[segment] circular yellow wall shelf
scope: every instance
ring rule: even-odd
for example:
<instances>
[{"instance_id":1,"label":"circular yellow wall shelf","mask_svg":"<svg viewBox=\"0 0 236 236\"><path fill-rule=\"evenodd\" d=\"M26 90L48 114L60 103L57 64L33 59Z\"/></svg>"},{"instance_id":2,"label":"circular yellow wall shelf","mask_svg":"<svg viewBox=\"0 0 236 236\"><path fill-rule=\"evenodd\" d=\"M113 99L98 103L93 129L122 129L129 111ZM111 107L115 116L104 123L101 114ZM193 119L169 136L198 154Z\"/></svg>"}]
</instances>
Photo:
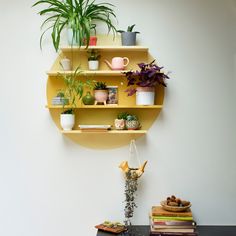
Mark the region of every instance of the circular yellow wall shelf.
<instances>
[{"instance_id":1,"label":"circular yellow wall shelf","mask_svg":"<svg viewBox=\"0 0 236 236\"><path fill-rule=\"evenodd\" d=\"M126 69L127 70L133 70L138 69L137 64L141 62L151 62L154 58L148 53L148 48L139 46L126 47L120 46L120 40L119 38L112 42L108 37L99 36L98 41L98 45L90 47L97 49L101 53L100 66L99 71L89 71L87 63L87 50L83 47L79 48L73 47L74 48L69 47L61 48L61 51L59 55L51 69L48 73L47 90L47 107L49 110L53 120L63 135L83 146L98 149L108 149L115 148L129 144L131 139L136 139L146 134L153 123L157 118L162 108L164 96L164 88L160 85L156 90L155 105L151 106L135 106L135 96L128 97L125 91L127 87L127 80L122 73L122 71L111 71L103 61L106 59L110 62L112 58L117 56L122 57L128 57L130 62ZM55 106L51 105L52 98L56 96L57 92L66 87L60 74L67 73L69 74L73 72L79 65L82 72L79 77L80 80L86 80L88 77L93 80L106 82L107 85L112 86L118 86L118 105L98 105L86 106L80 101L75 110L75 125L73 131L63 131L60 125L60 115L63 110L63 106ZM103 124L108 124L113 125L118 113L125 111L138 116L141 126L140 130L131 131L127 130L121 131L113 130L105 132L85 132L80 130L78 126L79 124L88 125L94 124L98 125ZM64 57L69 58L73 63L72 71L65 72L61 70L60 61Z\"/></svg>"}]
</instances>

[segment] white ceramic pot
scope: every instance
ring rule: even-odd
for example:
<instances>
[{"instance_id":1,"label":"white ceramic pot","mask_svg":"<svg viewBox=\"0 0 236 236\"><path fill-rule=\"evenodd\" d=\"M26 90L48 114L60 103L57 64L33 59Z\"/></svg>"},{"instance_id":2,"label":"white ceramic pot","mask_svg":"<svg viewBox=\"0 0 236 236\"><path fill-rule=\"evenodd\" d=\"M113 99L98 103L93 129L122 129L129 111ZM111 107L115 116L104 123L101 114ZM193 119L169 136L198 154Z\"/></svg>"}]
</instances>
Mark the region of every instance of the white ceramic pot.
<instances>
[{"instance_id":1,"label":"white ceramic pot","mask_svg":"<svg viewBox=\"0 0 236 236\"><path fill-rule=\"evenodd\" d=\"M72 130L73 127L75 123L75 115L73 114L61 114L60 117L60 123L63 130L68 131Z\"/></svg>"},{"instance_id":2,"label":"white ceramic pot","mask_svg":"<svg viewBox=\"0 0 236 236\"><path fill-rule=\"evenodd\" d=\"M155 95L155 88L153 87L137 87L136 96L136 105L154 105Z\"/></svg>"},{"instance_id":3,"label":"white ceramic pot","mask_svg":"<svg viewBox=\"0 0 236 236\"><path fill-rule=\"evenodd\" d=\"M68 28L67 31L67 36L68 44L71 46L78 46L79 44L79 33L77 32L77 38L76 36L76 35L73 35L73 30L70 28ZM76 37L77 39L76 41Z\"/></svg>"},{"instance_id":4,"label":"white ceramic pot","mask_svg":"<svg viewBox=\"0 0 236 236\"><path fill-rule=\"evenodd\" d=\"M97 60L90 60L89 62L88 60L89 70L98 70L99 66L99 61Z\"/></svg>"},{"instance_id":5,"label":"white ceramic pot","mask_svg":"<svg viewBox=\"0 0 236 236\"><path fill-rule=\"evenodd\" d=\"M62 67L64 71L70 71L71 69L71 63L70 59L66 58L62 59L60 62Z\"/></svg>"}]
</instances>

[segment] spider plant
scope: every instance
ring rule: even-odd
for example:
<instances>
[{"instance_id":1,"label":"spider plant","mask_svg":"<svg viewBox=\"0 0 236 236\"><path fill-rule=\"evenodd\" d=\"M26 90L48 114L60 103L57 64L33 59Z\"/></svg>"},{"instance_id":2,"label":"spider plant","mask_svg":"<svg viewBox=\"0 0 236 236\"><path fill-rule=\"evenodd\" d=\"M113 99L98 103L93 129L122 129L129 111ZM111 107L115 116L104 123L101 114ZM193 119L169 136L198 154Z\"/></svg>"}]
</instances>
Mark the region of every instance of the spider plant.
<instances>
[{"instance_id":1,"label":"spider plant","mask_svg":"<svg viewBox=\"0 0 236 236\"><path fill-rule=\"evenodd\" d=\"M42 40L45 34L49 30L51 30L51 35L53 44L56 51L58 51L62 30L68 27L72 29L73 36L80 47L85 42L87 47L89 43L90 33L91 30L95 30L97 22L101 22L106 24L108 28L108 34L111 30L115 35L116 29L112 21L116 16L112 8L114 5L107 3L100 3L96 4L94 0L41 0L36 2L33 6L34 7L38 5L44 5L46 8L39 11L38 13L42 16L48 16L43 22L41 26L44 30L40 38L40 46L42 49Z\"/></svg>"}]
</instances>

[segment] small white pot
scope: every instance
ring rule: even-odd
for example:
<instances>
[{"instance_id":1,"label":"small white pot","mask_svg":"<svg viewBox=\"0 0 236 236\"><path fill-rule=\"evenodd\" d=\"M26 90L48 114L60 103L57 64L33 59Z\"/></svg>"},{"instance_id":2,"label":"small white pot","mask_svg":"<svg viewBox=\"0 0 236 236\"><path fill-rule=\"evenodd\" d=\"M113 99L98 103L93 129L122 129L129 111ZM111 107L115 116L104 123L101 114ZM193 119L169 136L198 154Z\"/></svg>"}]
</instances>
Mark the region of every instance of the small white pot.
<instances>
[{"instance_id":1,"label":"small white pot","mask_svg":"<svg viewBox=\"0 0 236 236\"><path fill-rule=\"evenodd\" d=\"M155 88L153 87L138 87L136 93L136 105L154 105L155 95Z\"/></svg>"},{"instance_id":2,"label":"small white pot","mask_svg":"<svg viewBox=\"0 0 236 236\"><path fill-rule=\"evenodd\" d=\"M89 70L98 70L99 66L99 61L97 60L90 60L89 62L88 60Z\"/></svg>"},{"instance_id":3,"label":"small white pot","mask_svg":"<svg viewBox=\"0 0 236 236\"><path fill-rule=\"evenodd\" d=\"M60 62L62 67L64 71L70 71L71 69L71 63L70 59L66 58L62 59Z\"/></svg>"},{"instance_id":4,"label":"small white pot","mask_svg":"<svg viewBox=\"0 0 236 236\"><path fill-rule=\"evenodd\" d=\"M61 114L60 117L60 123L63 130L68 131L72 130L73 127L75 123L75 115L73 114Z\"/></svg>"}]
</instances>

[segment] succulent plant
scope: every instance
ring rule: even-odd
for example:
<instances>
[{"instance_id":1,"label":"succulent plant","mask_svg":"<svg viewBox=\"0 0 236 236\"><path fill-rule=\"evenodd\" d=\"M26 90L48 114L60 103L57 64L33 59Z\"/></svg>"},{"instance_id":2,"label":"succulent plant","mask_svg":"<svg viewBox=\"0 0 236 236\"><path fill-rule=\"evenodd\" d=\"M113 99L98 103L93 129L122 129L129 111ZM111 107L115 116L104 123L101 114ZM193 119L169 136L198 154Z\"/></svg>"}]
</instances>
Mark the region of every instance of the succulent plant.
<instances>
[{"instance_id":1,"label":"succulent plant","mask_svg":"<svg viewBox=\"0 0 236 236\"><path fill-rule=\"evenodd\" d=\"M126 119L128 121L138 121L138 117L135 115L128 115Z\"/></svg>"},{"instance_id":2,"label":"succulent plant","mask_svg":"<svg viewBox=\"0 0 236 236\"><path fill-rule=\"evenodd\" d=\"M120 33L127 32L133 32L133 30L135 26L135 24L128 26L126 31L122 30L118 30L116 31ZM139 33L141 32L135 31L135 33Z\"/></svg>"},{"instance_id":3,"label":"succulent plant","mask_svg":"<svg viewBox=\"0 0 236 236\"><path fill-rule=\"evenodd\" d=\"M105 82L96 82L94 86L94 90L107 90L107 87Z\"/></svg>"},{"instance_id":4,"label":"succulent plant","mask_svg":"<svg viewBox=\"0 0 236 236\"><path fill-rule=\"evenodd\" d=\"M118 119L122 119L127 120L127 116L131 115L130 114L126 112L122 112L118 114L117 117Z\"/></svg>"},{"instance_id":5,"label":"succulent plant","mask_svg":"<svg viewBox=\"0 0 236 236\"><path fill-rule=\"evenodd\" d=\"M88 55L88 61L92 61L99 60L101 56L98 50L92 49L93 50L89 50L87 51Z\"/></svg>"}]
</instances>

